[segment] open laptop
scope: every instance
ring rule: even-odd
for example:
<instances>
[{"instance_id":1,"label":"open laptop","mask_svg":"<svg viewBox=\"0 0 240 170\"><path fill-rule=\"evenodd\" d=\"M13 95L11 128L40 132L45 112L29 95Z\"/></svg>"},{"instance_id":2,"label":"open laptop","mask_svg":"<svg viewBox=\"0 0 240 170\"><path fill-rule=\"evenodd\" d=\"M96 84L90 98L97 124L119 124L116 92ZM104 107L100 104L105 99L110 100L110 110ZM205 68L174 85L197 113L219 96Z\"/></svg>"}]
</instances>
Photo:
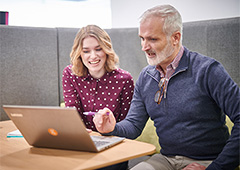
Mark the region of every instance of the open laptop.
<instances>
[{"instance_id":1,"label":"open laptop","mask_svg":"<svg viewBox=\"0 0 240 170\"><path fill-rule=\"evenodd\" d=\"M85 127L79 114L75 108L68 108L45 106L27 106L7 105L3 105L3 108L13 122L22 134L23 136L30 145L35 147L54 148L58 149L77 150L83 151L98 152L117 144L123 141L124 138L113 136L90 136Z\"/></svg>"}]
</instances>

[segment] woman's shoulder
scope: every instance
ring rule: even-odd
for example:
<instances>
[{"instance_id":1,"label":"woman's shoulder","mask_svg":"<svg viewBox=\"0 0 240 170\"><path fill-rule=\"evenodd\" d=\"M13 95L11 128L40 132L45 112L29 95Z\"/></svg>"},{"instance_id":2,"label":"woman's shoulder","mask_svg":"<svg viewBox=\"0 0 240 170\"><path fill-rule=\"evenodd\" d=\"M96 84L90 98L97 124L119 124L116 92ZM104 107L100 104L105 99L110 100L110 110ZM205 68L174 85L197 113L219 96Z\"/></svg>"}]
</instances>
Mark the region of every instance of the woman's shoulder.
<instances>
[{"instance_id":1,"label":"woman's shoulder","mask_svg":"<svg viewBox=\"0 0 240 170\"><path fill-rule=\"evenodd\" d=\"M114 70L113 69L112 73L119 76L123 78L124 77L125 78L132 79L132 75L127 71L120 68L118 68Z\"/></svg>"},{"instance_id":2,"label":"woman's shoulder","mask_svg":"<svg viewBox=\"0 0 240 170\"><path fill-rule=\"evenodd\" d=\"M72 70L72 65L67 65L63 70L63 72L72 72L72 71L71 68Z\"/></svg>"},{"instance_id":3,"label":"woman's shoulder","mask_svg":"<svg viewBox=\"0 0 240 170\"><path fill-rule=\"evenodd\" d=\"M71 76L69 75L73 76L72 69L72 65L67 65L63 70L63 75L66 75Z\"/></svg>"}]
</instances>

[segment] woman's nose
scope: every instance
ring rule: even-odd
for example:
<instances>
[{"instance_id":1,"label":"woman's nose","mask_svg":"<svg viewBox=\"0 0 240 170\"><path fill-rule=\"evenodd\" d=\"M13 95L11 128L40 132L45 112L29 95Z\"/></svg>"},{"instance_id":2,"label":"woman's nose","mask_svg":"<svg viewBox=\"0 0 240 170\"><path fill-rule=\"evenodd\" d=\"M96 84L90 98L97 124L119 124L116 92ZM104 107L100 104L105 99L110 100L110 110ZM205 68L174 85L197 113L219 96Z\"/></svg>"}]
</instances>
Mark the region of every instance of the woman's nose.
<instances>
[{"instance_id":1,"label":"woman's nose","mask_svg":"<svg viewBox=\"0 0 240 170\"><path fill-rule=\"evenodd\" d=\"M95 58L97 55L95 51L93 49L90 53L90 57L92 58Z\"/></svg>"}]
</instances>

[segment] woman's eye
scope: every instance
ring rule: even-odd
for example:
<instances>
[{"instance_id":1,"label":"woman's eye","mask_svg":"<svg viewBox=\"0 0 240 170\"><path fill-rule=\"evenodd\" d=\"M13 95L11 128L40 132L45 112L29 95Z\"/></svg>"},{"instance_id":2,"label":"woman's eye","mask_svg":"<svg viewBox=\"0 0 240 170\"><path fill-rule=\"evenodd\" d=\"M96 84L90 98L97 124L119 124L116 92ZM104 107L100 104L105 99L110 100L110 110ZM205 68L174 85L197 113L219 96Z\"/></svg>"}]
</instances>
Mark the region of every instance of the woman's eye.
<instances>
[{"instance_id":1,"label":"woman's eye","mask_svg":"<svg viewBox=\"0 0 240 170\"><path fill-rule=\"evenodd\" d=\"M103 48L100 48L96 49L96 51L101 51L102 49Z\"/></svg>"},{"instance_id":2,"label":"woman's eye","mask_svg":"<svg viewBox=\"0 0 240 170\"><path fill-rule=\"evenodd\" d=\"M83 53L89 53L89 51L83 51Z\"/></svg>"}]
</instances>

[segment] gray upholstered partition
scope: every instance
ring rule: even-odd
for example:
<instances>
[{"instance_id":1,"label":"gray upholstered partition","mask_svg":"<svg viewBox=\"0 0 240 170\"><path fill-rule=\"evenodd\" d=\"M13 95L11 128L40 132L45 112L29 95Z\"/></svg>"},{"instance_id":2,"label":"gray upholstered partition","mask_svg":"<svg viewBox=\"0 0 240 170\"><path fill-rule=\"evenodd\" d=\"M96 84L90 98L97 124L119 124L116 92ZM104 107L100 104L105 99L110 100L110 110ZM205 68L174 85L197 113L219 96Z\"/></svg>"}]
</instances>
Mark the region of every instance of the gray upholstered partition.
<instances>
[{"instance_id":1,"label":"gray upholstered partition","mask_svg":"<svg viewBox=\"0 0 240 170\"><path fill-rule=\"evenodd\" d=\"M70 54L72 47L74 39L79 29L75 28L57 28L58 36L58 47L59 65L59 82L60 86L59 97L60 102L64 102L63 98L62 81L61 83L62 76L62 72L65 67L70 64Z\"/></svg>"},{"instance_id":2,"label":"gray upholstered partition","mask_svg":"<svg viewBox=\"0 0 240 170\"><path fill-rule=\"evenodd\" d=\"M0 114L1 120L9 119L2 108L3 104L32 105L59 105L58 72L57 49L57 33L55 29L26 27L2 26L0 28L0 91L1 95L0 100Z\"/></svg>"},{"instance_id":3,"label":"gray upholstered partition","mask_svg":"<svg viewBox=\"0 0 240 170\"><path fill-rule=\"evenodd\" d=\"M59 105L63 100L61 81L61 77L63 68L70 63L70 54L74 38L79 28L47 28L27 27L5 26L0 26L0 116L0 120L6 120L8 118L2 108L2 104L37 105ZM221 62L235 82L240 86L240 79L239 75L240 69L240 46L239 42L240 36L239 31L240 17L231 18L216 20L201 21L184 23L183 34L183 45L192 50L214 58ZM120 60L120 67L130 72L136 82L140 72L147 64L145 56L141 49L140 40L138 36L138 28L123 28L119 29L106 29L112 39L113 47L118 55Z\"/></svg>"},{"instance_id":4,"label":"gray upholstered partition","mask_svg":"<svg viewBox=\"0 0 240 170\"><path fill-rule=\"evenodd\" d=\"M184 23L183 26L183 45L190 49L201 53L210 57L214 58L223 64L223 65L227 71L236 83L240 86L240 27L240 16L235 18L231 18L214 20L203 21Z\"/></svg>"},{"instance_id":5,"label":"gray upholstered partition","mask_svg":"<svg viewBox=\"0 0 240 170\"><path fill-rule=\"evenodd\" d=\"M138 29L136 28L128 28L126 29L108 29L106 30L110 36L113 44L113 47L115 51L119 57L119 64L120 68L121 68L129 72L130 72L133 77L134 81L136 81L138 77L141 70L146 66L147 66L147 61L144 53L141 49L140 39L138 35Z\"/></svg>"}]
</instances>

